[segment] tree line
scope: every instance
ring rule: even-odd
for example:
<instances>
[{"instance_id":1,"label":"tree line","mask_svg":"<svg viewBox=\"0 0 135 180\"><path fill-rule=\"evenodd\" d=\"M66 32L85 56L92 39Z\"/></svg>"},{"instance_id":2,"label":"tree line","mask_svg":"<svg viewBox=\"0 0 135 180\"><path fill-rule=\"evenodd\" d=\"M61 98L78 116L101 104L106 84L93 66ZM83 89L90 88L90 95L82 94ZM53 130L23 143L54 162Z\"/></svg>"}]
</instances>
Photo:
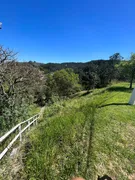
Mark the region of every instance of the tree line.
<instances>
[{"instance_id":1,"label":"tree line","mask_svg":"<svg viewBox=\"0 0 135 180\"><path fill-rule=\"evenodd\" d=\"M69 63L48 63L46 64L29 61L29 63L36 67L39 67L45 74L49 74L62 69L70 68L74 70L74 72L78 74L79 76L79 82L82 86L83 89L87 89L104 87L110 83L113 80L129 81L130 83L130 88L132 88L132 84L134 79L135 69L135 55L133 52L131 55L130 59L124 59L124 57L119 53L115 53L112 55L106 60L101 59L97 60L92 60L88 62L84 63L77 63L73 62Z\"/></svg>"}]
</instances>

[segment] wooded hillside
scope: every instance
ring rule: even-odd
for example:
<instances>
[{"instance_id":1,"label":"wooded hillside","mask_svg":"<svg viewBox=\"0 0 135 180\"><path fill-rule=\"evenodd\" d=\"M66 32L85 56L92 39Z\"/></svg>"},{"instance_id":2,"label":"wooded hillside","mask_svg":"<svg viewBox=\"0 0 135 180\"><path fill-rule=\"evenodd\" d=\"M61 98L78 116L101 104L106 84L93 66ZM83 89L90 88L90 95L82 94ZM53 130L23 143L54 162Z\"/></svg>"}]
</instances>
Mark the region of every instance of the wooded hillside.
<instances>
[{"instance_id":1,"label":"wooded hillside","mask_svg":"<svg viewBox=\"0 0 135 180\"><path fill-rule=\"evenodd\" d=\"M17 123L23 120L23 118L29 116L29 107L33 105L38 106L47 106L53 103L62 99L68 98L77 92L84 90L90 91L91 89L105 87L109 84L114 80L122 80L130 82L130 88L132 88L132 83L134 79L135 69L135 56L133 53L129 61L124 60L120 53L115 53L114 55L110 56L108 60L97 60L91 61L84 63L50 63L46 64L33 62L32 61L26 62L19 62L16 58L16 53L11 50L4 47L0 45L0 127L1 133L5 132L12 127Z\"/></svg>"}]
</instances>

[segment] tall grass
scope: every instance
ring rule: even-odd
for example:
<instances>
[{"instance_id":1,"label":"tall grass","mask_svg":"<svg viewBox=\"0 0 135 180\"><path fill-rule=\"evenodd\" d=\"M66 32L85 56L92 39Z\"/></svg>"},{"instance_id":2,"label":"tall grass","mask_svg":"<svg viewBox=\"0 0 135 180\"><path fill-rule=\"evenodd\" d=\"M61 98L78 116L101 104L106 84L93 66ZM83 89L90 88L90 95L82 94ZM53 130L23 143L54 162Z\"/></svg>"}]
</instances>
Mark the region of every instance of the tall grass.
<instances>
[{"instance_id":1,"label":"tall grass","mask_svg":"<svg viewBox=\"0 0 135 180\"><path fill-rule=\"evenodd\" d=\"M35 180L42 179L67 179L72 176L76 174L77 175L83 175L89 172L86 172L90 164L90 159L92 148L93 124L95 109L94 105L90 104L90 106L71 109L70 108L62 113L60 113L54 117L50 118L46 123L46 126L40 126L39 129L30 136L31 149L27 155L27 159L25 171L27 175L27 179L37 179ZM90 127L91 132L89 135L89 130L87 131ZM89 140L87 142L87 135ZM31 169L31 163L33 167Z\"/></svg>"},{"instance_id":2,"label":"tall grass","mask_svg":"<svg viewBox=\"0 0 135 180\"><path fill-rule=\"evenodd\" d=\"M47 108L44 113L44 116L38 128L31 133L25 147L25 155L23 159L24 165L25 167L19 179L40 180L67 180L74 176L82 176L87 180L96 180L98 175L102 176L102 175L106 174L116 179L127 180L135 174L135 161L134 163L135 153L134 149L135 145L135 113L134 106L127 105L127 103L131 94L131 90L128 90L128 84L124 83L121 83L106 89L95 90L87 95L80 94L79 96L67 101L63 101Z\"/></svg>"}]
</instances>

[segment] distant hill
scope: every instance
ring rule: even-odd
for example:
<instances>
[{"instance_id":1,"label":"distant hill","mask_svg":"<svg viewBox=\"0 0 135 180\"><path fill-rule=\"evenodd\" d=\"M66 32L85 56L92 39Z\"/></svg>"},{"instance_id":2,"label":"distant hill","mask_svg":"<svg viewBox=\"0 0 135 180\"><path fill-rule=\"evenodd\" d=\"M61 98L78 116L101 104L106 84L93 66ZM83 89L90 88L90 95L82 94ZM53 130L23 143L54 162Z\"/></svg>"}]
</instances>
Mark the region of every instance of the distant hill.
<instances>
[{"instance_id":1,"label":"distant hill","mask_svg":"<svg viewBox=\"0 0 135 180\"><path fill-rule=\"evenodd\" d=\"M115 65L119 63L121 61L119 60L105 60L101 59L99 60L92 60L88 62L83 63L79 62L74 62L56 63L46 63L48 64L33 62L31 61L27 62L31 64L35 67L41 68L39 69L43 71L44 71L45 74L48 74L56 71L59 70L67 68L71 68L73 69L75 73L79 75L79 81L81 85L82 85L84 89L91 89L95 88L104 87L107 85L114 79L126 80L125 77L121 79L119 77L119 73L115 67Z\"/></svg>"},{"instance_id":2,"label":"distant hill","mask_svg":"<svg viewBox=\"0 0 135 180\"><path fill-rule=\"evenodd\" d=\"M73 62L57 63L40 63L33 61L29 61L28 63L32 64L32 65L40 68L40 69L45 71L45 73L49 73L52 72L66 68L70 68L74 69L75 72L79 72L78 71L85 68L91 64L94 64L100 66L102 64L106 63L106 62L110 63L111 61L101 59L99 60L93 60L86 62Z\"/></svg>"}]
</instances>

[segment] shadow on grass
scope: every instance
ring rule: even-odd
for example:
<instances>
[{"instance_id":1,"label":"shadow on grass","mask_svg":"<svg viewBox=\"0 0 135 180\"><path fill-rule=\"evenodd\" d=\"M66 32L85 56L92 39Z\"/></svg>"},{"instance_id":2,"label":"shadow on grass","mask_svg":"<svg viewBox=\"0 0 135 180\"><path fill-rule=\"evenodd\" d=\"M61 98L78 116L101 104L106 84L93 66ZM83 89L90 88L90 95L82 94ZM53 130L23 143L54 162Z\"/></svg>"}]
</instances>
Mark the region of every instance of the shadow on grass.
<instances>
[{"instance_id":1,"label":"shadow on grass","mask_svg":"<svg viewBox=\"0 0 135 180\"><path fill-rule=\"evenodd\" d=\"M91 91L87 91L80 94L80 92L73 94L68 97L73 98L79 97L86 96L93 92L92 89Z\"/></svg>"},{"instance_id":2,"label":"shadow on grass","mask_svg":"<svg viewBox=\"0 0 135 180\"><path fill-rule=\"evenodd\" d=\"M99 95L103 94L106 90L108 88L104 89L96 93L93 93L93 91L94 90L91 90L87 92L86 92L79 96L86 96L92 93L94 94L93 95L93 96L98 95Z\"/></svg>"},{"instance_id":3,"label":"shadow on grass","mask_svg":"<svg viewBox=\"0 0 135 180\"><path fill-rule=\"evenodd\" d=\"M96 121L95 123L96 118L95 120L96 107L94 106L92 107L91 108L91 112L90 110L91 115L89 127L89 139L88 143L87 156L86 165L85 169L84 176L85 177L89 179L93 179L94 171L94 162L93 164L94 160L93 161L94 153L94 145L93 147L94 143L95 127L95 125ZM102 177L98 176L98 179L96 180L112 180L112 178L107 175L105 175ZM88 117L87 118L88 120Z\"/></svg>"},{"instance_id":4,"label":"shadow on grass","mask_svg":"<svg viewBox=\"0 0 135 180\"><path fill-rule=\"evenodd\" d=\"M88 91L82 94L81 96L86 96L94 91L91 91L93 90L89 91Z\"/></svg>"},{"instance_id":5,"label":"shadow on grass","mask_svg":"<svg viewBox=\"0 0 135 180\"><path fill-rule=\"evenodd\" d=\"M111 87L107 89L107 90L111 92L114 91L128 92L131 93L133 89L134 88L130 89L126 87L116 86L118 87Z\"/></svg>"},{"instance_id":6,"label":"shadow on grass","mask_svg":"<svg viewBox=\"0 0 135 180\"><path fill-rule=\"evenodd\" d=\"M96 107L92 105L89 109L89 113L87 111L86 119L89 120L89 126L88 124L89 128L88 143L87 151L86 166L84 171L84 175L86 178L86 179L88 178L93 179L93 172L94 174L93 168L94 170L93 157L94 154L93 149L94 138L95 128L95 119ZM90 112L91 116L89 115Z\"/></svg>"},{"instance_id":7,"label":"shadow on grass","mask_svg":"<svg viewBox=\"0 0 135 180\"><path fill-rule=\"evenodd\" d=\"M127 103L109 103L111 104L106 104L99 106L98 107L98 108L102 108L103 107L116 105L119 106L120 105L121 106L130 105Z\"/></svg>"}]
</instances>

